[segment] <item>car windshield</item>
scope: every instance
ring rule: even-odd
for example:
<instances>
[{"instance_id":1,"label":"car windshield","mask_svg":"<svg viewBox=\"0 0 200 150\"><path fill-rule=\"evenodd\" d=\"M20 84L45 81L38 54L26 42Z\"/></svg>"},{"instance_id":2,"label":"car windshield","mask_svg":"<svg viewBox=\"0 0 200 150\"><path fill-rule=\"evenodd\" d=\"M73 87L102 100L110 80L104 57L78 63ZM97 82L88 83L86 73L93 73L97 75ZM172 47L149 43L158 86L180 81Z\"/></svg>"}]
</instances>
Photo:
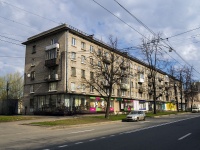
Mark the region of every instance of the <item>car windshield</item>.
<instances>
[{"instance_id":1,"label":"car windshield","mask_svg":"<svg viewBox=\"0 0 200 150\"><path fill-rule=\"evenodd\" d=\"M139 111L132 111L128 114L139 114Z\"/></svg>"}]
</instances>

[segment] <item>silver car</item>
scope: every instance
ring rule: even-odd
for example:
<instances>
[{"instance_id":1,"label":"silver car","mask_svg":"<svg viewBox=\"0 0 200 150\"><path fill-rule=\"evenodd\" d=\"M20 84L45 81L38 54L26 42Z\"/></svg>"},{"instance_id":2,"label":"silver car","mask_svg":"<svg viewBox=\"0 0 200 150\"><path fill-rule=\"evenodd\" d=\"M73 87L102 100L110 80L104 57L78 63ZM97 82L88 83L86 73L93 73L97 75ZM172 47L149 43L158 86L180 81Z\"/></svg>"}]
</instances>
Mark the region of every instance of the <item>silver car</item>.
<instances>
[{"instance_id":1,"label":"silver car","mask_svg":"<svg viewBox=\"0 0 200 150\"><path fill-rule=\"evenodd\" d=\"M134 121L145 120L145 118L146 116L144 111L132 111L127 115L126 120L129 121Z\"/></svg>"}]
</instances>

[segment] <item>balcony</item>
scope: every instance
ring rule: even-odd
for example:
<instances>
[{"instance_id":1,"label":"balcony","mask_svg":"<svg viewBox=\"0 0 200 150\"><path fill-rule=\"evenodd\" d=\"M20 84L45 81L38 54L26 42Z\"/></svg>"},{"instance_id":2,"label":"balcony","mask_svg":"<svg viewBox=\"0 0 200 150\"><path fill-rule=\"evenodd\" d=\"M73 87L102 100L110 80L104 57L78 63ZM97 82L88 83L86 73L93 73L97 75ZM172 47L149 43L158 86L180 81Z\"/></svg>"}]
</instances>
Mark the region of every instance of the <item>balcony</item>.
<instances>
[{"instance_id":1,"label":"balcony","mask_svg":"<svg viewBox=\"0 0 200 150\"><path fill-rule=\"evenodd\" d=\"M129 89L129 85L126 83L121 83L120 87L122 91L123 90L128 90Z\"/></svg>"},{"instance_id":2,"label":"balcony","mask_svg":"<svg viewBox=\"0 0 200 150\"><path fill-rule=\"evenodd\" d=\"M45 60L45 66L48 67L53 67L59 65L59 59L57 58L53 58L55 59L51 59Z\"/></svg>"},{"instance_id":3,"label":"balcony","mask_svg":"<svg viewBox=\"0 0 200 150\"><path fill-rule=\"evenodd\" d=\"M163 81L163 78L159 77L158 76L158 80L159 82Z\"/></svg>"},{"instance_id":4,"label":"balcony","mask_svg":"<svg viewBox=\"0 0 200 150\"><path fill-rule=\"evenodd\" d=\"M148 86L152 86L152 82L148 82Z\"/></svg>"},{"instance_id":5,"label":"balcony","mask_svg":"<svg viewBox=\"0 0 200 150\"><path fill-rule=\"evenodd\" d=\"M139 93L143 93L144 90L141 86L138 90Z\"/></svg>"},{"instance_id":6,"label":"balcony","mask_svg":"<svg viewBox=\"0 0 200 150\"><path fill-rule=\"evenodd\" d=\"M158 85L159 89L161 89L165 87L162 85Z\"/></svg>"},{"instance_id":7,"label":"balcony","mask_svg":"<svg viewBox=\"0 0 200 150\"><path fill-rule=\"evenodd\" d=\"M148 78L151 79L152 78L151 74L148 74Z\"/></svg>"},{"instance_id":8,"label":"balcony","mask_svg":"<svg viewBox=\"0 0 200 150\"><path fill-rule=\"evenodd\" d=\"M54 75L49 75L45 76L44 80L48 82L52 82L61 80L59 74L52 74Z\"/></svg>"},{"instance_id":9,"label":"balcony","mask_svg":"<svg viewBox=\"0 0 200 150\"><path fill-rule=\"evenodd\" d=\"M109 57L104 56L103 58L103 62L107 64L110 64L111 61L107 58Z\"/></svg>"},{"instance_id":10,"label":"balcony","mask_svg":"<svg viewBox=\"0 0 200 150\"><path fill-rule=\"evenodd\" d=\"M138 81L139 84L142 84L144 82L144 78L139 78Z\"/></svg>"},{"instance_id":11,"label":"balcony","mask_svg":"<svg viewBox=\"0 0 200 150\"><path fill-rule=\"evenodd\" d=\"M50 45L45 47L45 50L50 50L56 48L58 49L59 48L59 44L58 43L54 43L56 44Z\"/></svg>"}]
</instances>

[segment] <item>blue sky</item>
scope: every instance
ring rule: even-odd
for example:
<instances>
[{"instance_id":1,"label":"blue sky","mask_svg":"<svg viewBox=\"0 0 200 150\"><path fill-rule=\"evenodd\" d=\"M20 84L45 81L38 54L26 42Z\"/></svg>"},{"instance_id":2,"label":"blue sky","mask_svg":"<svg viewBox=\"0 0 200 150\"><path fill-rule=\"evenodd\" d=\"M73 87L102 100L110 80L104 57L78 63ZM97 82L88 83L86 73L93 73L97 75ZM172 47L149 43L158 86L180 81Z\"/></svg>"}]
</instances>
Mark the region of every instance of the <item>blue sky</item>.
<instances>
[{"instance_id":1,"label":"blue sky","mask_svg":"<svg viewBox=\"0 0 200 150\"><path fill-rule=\"evenodd\" d=\"M25 47L20 44L29 37L54 27L62 23L69 24L89 34L94 34L96 38L102 39L103 41L107 42L110 34L118 38L119 48L135 46L140 45L142 36L98 5L92 0L13 0L0 0L0 76L1 76L18 71L23 75L24 71L24 65ZM162 33L162 37L163 39L192 29L200 27L200 14L199 16L200 0L194 0L187 1L179 0L169 0L165 1L161 0L153 0L149 1L145 0L117 0L121 4L144 23L152 30L156 33ZM199 59L200 55L199 51L200 41L200 28L191 32L167 39L176 52L198 71L200 71ZM151 36L151 33L147 30L126 12L113 0L95 0L118 17L122 19L136 30L146 36ZM169 54L184 66L185 62L178 57L176 53L173 52ZM200 74L195 73L195 76L199 78Z\"/></svg>"}]
</instances>

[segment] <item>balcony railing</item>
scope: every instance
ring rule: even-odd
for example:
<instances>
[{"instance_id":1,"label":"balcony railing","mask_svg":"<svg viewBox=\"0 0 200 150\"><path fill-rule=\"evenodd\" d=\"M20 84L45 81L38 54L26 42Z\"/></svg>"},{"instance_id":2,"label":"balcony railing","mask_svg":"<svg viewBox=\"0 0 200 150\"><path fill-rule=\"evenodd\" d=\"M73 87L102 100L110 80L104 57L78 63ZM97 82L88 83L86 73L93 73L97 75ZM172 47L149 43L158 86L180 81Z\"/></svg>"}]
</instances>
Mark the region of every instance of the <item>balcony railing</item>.
<instances>
[{"instance_id":1,"label":"balcony railing","mask_svg":"<svg viewBox=\"0 0 200 150\"><path fill-rule=\"evenodd\" d=\"M46 50L50 50L55 48L59 48L59 44L58 43L54 43L56 44L50 45L45 47Z\"/></svg>"},{"instance_id":2,"label":"balcony railing","mask_svg":"<svg viewBox=\"0 0 200 150\"><path fill-rule=\"evenodd\" d=\"M139 93L143 93L144 89L140 87L138 90Z\"/></svg>"},{"instance_id":3,"label":"balcony railing","mask_svg":"<svg viewBox=\"0 0 200 150\"><path fill-rule=\"evenodd\" d=\"M121 83L120 87L122 91L123 90L128 90L129 89L129 85L126 83Z\"/></svg>"},{"instance_id":4,"label":"balcony railing","mask_svg":"<svg viewBox=\"0 0 200 150\"><path fill-rule=\"evenodd\" d=\"M103 58L103 62L109 64L110 64L111 61L110 61L108 57L104 56Z\"/></svg>"},{"instance_id":5,"label":"balcony railing","mask_svg":"<svg viewBox=\"0 0 200 150\"><path fill-rule=\"evenodd\" d=\"M45 66L49 67L53 67L59 65L59 59L57 58L53 58L55 59L51 59L45 60Z\"/></svg>"}]
</instances>

